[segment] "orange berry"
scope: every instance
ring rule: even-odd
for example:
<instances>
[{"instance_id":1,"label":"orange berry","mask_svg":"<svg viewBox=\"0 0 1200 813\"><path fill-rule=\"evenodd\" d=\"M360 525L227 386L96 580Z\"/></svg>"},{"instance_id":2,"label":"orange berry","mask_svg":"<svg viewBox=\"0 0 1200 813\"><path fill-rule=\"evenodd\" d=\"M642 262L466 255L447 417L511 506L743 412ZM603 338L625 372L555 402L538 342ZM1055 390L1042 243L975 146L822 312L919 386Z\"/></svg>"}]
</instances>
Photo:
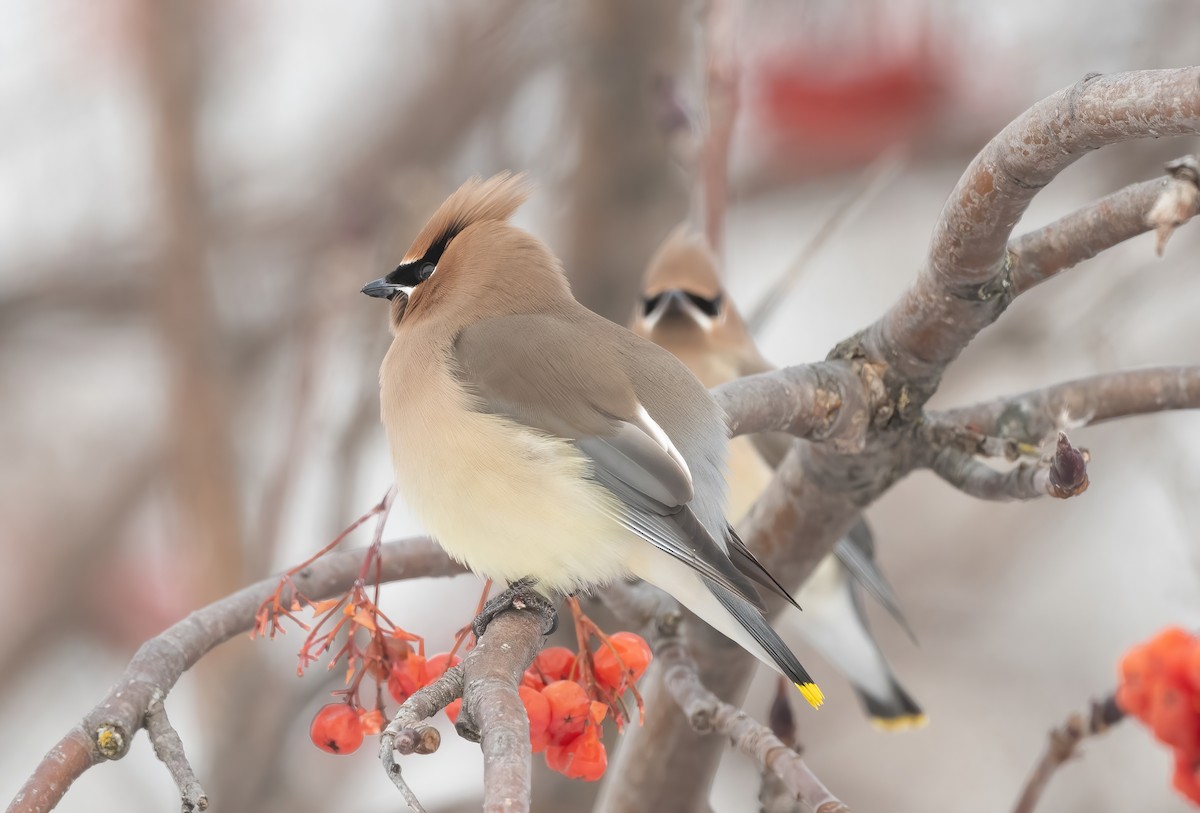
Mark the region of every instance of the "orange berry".
<instances>
[{"instance_id":1,"label":"orange berry","mask_svg":"<svg viewBox=\"0 0 1200 813\"><path fill-rule=\"evenodd\" d=\"M1187 656L1185 665L1186 679L1194 689L1200 690L1200 644L1193 646Z\"/></svg>"},{"instance_id":2,"label":"orange berry","mask_svg":"<svg viewBox=\"0 0 1200 813\"><path fill-rule=\"evenodd\" d=\"M1195 803L1200 804L1200 764L1194 756L1186 756L1177 752L1175 756L1175 768L1173 778L1173 787L1181 794Z\"/></svg>"},{"instance_id":3,"label":"orange berry","mask_svg":"<svg viewBox=\"0 0 1200 813\"><path fill-rule=\"evenodd\" d=\"M1200 714L1196 709L1194 693L1168 681L1160 681L1151 689L1148 717L1148 723L1157 738L1162 742L1190 755L1200 753Z\"/></svg>"},{"instance_id":4,"label":"orange berry","mask_svg":"<svg viewBox=\"0 0 1200 813\"><path fill-rule=\"evenodd\" d=\"M1151 673L1153 659L1147 646L1139 645L1128 651L1121 661L1119 668L1121 680L1117 694L1118 705L1128 713L1136 716L1144 722L1148 720L1150 690L1154 682Z\"/></svg>"},{"instance_id":5,"label":"orange berry","mask_svg":"<svg viewBox=\"0 0 1200 813\"><path fill-rule=\"evenodd\" d=\"M552 741L558 743L565 743L582 733L587 723L590 710L590 701L584 688L578 682L561 680L548 684L541 692L548 702L550 711L550 719L547 730Z\"/></svg>"},{"instance_id":6,"label":"orange berry","mask_svg":"<svg viewBox=\"0 0 1200 813\"><path fill-rule=\"evenodd\" d=\"M549 725L551 717L551 710L549 701L543 693L525 686L518 686L518 692L526 710L530 725L531 736L545 732Z\"/></svg>"},{"instance_id":7,"label":"orange berry","mask_svg":"<svg viewBox=\"0 0 1200 813\"><path fill-rule=\"evenodd\" d=\"M462 701L460 697L459 699L456 699L446 706L444 710L447 716L452 723L456 723L462 707Z\"/></svg>"},{"instance_id":8,"label":"orange berry","mask_svg":"<svg viewBox=\"0 0 1200 813\"><path fill-rule=\"evenodd\" d=\"M421 675L422 681L421 686L428 685L442 676L448 669L461 663L463 659L455 655L452 660L449 653L439 653L428 658L424 664Z\"/></svg>"},{"instance_id":9,"label":"orange berry","mask_svg":"<svg viewBox=\"0 0 1200 813\"><path fill-rule=\"evenodd\" d=\"M359 716L355 709L345 703L333 703L322 707L314 717L310 727L310 738L318 748L333 754L350 754L361 746L364 736Z\"/></svg>"},{"instance_id":10,"label":"orange berry","mask_svg":"<svg viewBox=\"0 0 1200 813\"><path fill-rule=\"evenodd\" d=\"M1197 640L1189 633L1178 627L1168 627L1145 644L1149 652L1150 663L1149 668L1151 677L1164 677L1174 681L1186 680L1189 657Z\"/></svg>"},{"instance_id":11,"label":"orange berry","mask_svg":"<svg viewBox=\"0 0 1200 813\"><path fill-rule=\"evenodd\" d=\"M538 673L537 674L532 668L525 671L520 685L539 691L547 684Z\"/></svg>"},{"instance_id":12,"label":"orange berry","mask_svg":"<svg viewBox=\"0 0 1200 813\"><path fill-rule=\"evenodd\" d=\"M568 679L576 661L576 654L565 647L558 646L547 648L538 653L533 662L532 671L543 676L545 682L549 683L559 680Z\"/></svg>"},{"instance_id":13,"label":"orange berry","mask_svg":"<svg viewBox=\"0 0 1200 813\"><path fill-rule=\"evenodd\" d=\"M402 703L418 689L423 685L422 678L426 660L418 654L412 653L402 660L394 663L387 683L389 692L398 703Z\"/></svg>"},{"instance_id":14,"label":"orange berry","mask_svg":"<svg viewBox=\"0 0 1200 813\"><path fill-rule=\"evenodd\" d=\"M593 667L598 681L610 688L621 689L639 679L647 668L652 656L650 648L641 636L628 632L619 632L609 637L607 645L602 643L592 657Z\"/></svg>"},{"instance_id":15,"label":"orange berry","mask_svg":"<svg viewBox=\"0 0 1200 813\"><path fill-rule=\"evenodd\" d=\"M547 766L569 778L595 781L602 777L607 765L606 749L600 740L598 727L593 726L566 745L550 745L546 751Z\"/></svg>"}]
</instances>

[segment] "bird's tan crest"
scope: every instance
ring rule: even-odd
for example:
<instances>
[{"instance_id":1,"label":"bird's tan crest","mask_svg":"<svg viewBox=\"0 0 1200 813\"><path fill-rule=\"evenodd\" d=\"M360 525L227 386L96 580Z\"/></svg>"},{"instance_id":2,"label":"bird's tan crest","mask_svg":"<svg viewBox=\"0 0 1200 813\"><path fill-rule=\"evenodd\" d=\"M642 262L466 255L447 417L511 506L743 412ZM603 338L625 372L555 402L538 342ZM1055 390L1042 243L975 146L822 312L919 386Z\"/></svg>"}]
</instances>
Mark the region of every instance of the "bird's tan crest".
<instances>
[{"instance_id":1,"label":"bird's tan crest","mask_svg":"<svg viewBox=\"0 0 1200 813\"><path fill-rule=\"evenodd\" d=\"M649 262L643 281L643 293L650 298L668 289L678 289L710 299L717 297L723 290L717 272L717 260L703 235L690 230L687 225L681 225L670 234Z\"/></svg>"},{"instance_id":2,"label":"bird's tan crest","mask_svg":"<svg viewBox=\"0 0 1200 813\"><path fill-rule=\"evenodd\" d=\"M445 200L417 235L404 258L404 263L426 256L435 245L444 250L458 233L475 223L507 220L529 196L530 188L524 175L504 172L486 179L476 176L469 179Z\"/></svg>"}]
</instances>

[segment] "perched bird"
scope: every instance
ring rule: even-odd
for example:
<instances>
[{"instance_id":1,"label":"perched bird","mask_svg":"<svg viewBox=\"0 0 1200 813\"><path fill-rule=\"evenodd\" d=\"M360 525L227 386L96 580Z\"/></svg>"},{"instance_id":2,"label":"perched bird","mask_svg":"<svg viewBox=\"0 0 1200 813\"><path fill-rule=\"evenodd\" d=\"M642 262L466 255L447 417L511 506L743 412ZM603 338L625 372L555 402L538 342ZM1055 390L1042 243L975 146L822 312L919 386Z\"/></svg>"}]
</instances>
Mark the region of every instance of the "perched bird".
<instances>
[{"instance_id":1,"label":"perched bird","mask_svg":"<svg viewBox=\"0 0 1200 813\"><path fill-rule=\"evenodd\" d=\"M649 263L643 282L642 297L634 311L632 331L655 342L684 362L707 388L714 387L740 377L773 369L758 351L735 305L722 288L717 272L717 263L704 237L682 226L669 236ZM922 711L897 680L866 624L859 591L851 574L873 593L911 635L892 589L875 564L869 529L862 522L821 562L795 597L805 612L798 618L802 637L852 682L872 723L887 730L919 726L926 721ZM740 437L729 440L729 517L736 527L768 484L778 460L768 461L770 449L757 447L752 437Z\"/></svg>"},{"instance_id":2,"label":"perched bird","mask_svg":"<svg viewBox=\"0 0 1200 813\"><path fill-rule=\"evenodd\" d=\"M814 707L824 699L813 679L766 621L756 582L786 595L739 540L726 521L724 465L728 432L721 410L698 379L670 353L586 309L573 298L560 263L542 242L507 221L528 194L521 178L503 174L487 180L470 179L439 207L393 272L364 286L363 293L391 300L392 343L381 366L381 412L393 459L398 493L449 554L482 575L511 582L504 601L547 602L546 596L585 590L632 574L660 587L708 623L791 680Z\"/></svg>"}]
</instances>

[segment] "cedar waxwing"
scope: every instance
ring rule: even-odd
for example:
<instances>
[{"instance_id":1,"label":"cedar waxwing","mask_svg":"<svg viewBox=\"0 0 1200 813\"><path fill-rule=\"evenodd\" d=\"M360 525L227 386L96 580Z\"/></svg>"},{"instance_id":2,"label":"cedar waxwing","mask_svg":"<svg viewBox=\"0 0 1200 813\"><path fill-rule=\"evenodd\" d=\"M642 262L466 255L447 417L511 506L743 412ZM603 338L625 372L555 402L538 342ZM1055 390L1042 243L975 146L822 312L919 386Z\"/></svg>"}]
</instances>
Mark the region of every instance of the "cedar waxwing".
<instances>
[{"instance_id":1,"label":"cedar waxwing","mask_svg":"<svg viewBox=\"0 0 1200 813\"><path fill-rule=\"evenodd\" d=\"M820 689L765 619L756 583L788 597L726 523L724 463L728 430L720 409L703 385L670 353L586 309L573 298L561 265L542 242L507 221L528 194L521 178L503 174L487 180L471 179L442 203L393 272L364 286L363 293L391 300L392 343L381 368L381 410L395 470L397 492L450 555L482 575L511 582L505 601L546 602L545 595L585 590L632 574L660 587L708 623L791 680L814 707L823 701Z\"/></svg>"},{"instance_id":2,"label":"cedar waxwing","mask_svg":"<svg viewBox=\"0 0 1200 813\"><path fill-rule=\"evenodd\" d=\"M634 314L631 329L673 353L695 373L705 387L714 387L739 377L774 369L760 354L736 308L722 288L717 272L717 262L704 237L682 226L669 236L649 263L643 283L643 294ZM799 618L800 633L815 649L851 681L875 726L892 730L924 725L924 714L899 683L867 627L859 593L849 573L856 575L911 635L892 590L875 565L869 530L861 522L817 568L795 597L804 612ZM771 480L772 468L750 436L730 439L728 478L730 504L727 514L736 527Z\"/></svg>"}]
</instances>

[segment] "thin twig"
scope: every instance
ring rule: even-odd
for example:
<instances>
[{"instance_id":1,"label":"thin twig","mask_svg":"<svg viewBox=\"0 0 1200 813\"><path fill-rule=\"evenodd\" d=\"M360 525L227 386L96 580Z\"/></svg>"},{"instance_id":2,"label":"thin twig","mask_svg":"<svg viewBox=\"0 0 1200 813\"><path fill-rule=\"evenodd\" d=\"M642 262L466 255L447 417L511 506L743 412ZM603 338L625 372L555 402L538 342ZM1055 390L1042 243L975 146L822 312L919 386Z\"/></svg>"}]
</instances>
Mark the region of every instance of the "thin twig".
<instances>
[{"instance_id":1,"label":"thin twig","mask_svg":"<svg viewBox=\"0 0 1200 813\"><path fill-rule=\"evenodd\" d=\"M146 712L145 726L157 757L167 768L180 791L182 813L191 813L207 810L208 798L200 784L191 765L186 756L181 738L168 719L164 705L165 693L155 689Z\"/></svg>"},{"instance_id":2,"label":"thin twig","mask_svg":"<svg viewBox=\"0 0 1200 813\"><path fill-rule=\"evenodd\" d=\"M1103 733L1126 716L1117 704L1113 694L1100 701L1093 701L1087 719L1079 714L1072 714L1061 726L1050 731L1048 746L1029 777L1014 808L1012 813L1032 813L1050 779L1060 766L1075 756L1079 745L1085 738Z\"/></svg>"},{"instance_id":3,"label":"thin twig","mask_svg":"<svg viewBox=\"0 0 1200 813\"><path fill-rule=\"evenodd\" d=\"M1088 452L1073 447L1065 434L1060 431L1053 455L1046 460L1033 464L1024 461L1010 471L998 471L954 447L943 448L934 454L928 466L942 479L967 495L986 500L1025 500L1048 496L1065 499L1082 494L1089 486L1087 468Z\"/></svg>"},{"instance_id":4,"label":"thin twig","mask_svg":"<svg viewBox=\"0 0 1200 813\"><path fill-rule=\"evenodd\" d=\"M772 283L746 317L747 330L753 335L759 335L798 284L812 261L832 238L847 224L851 222L899 176L907 161L902 151L897 149L885 152L863 171L859 187L846 196L827 216L780 277Z\"/></svg>"}]
</instances>

